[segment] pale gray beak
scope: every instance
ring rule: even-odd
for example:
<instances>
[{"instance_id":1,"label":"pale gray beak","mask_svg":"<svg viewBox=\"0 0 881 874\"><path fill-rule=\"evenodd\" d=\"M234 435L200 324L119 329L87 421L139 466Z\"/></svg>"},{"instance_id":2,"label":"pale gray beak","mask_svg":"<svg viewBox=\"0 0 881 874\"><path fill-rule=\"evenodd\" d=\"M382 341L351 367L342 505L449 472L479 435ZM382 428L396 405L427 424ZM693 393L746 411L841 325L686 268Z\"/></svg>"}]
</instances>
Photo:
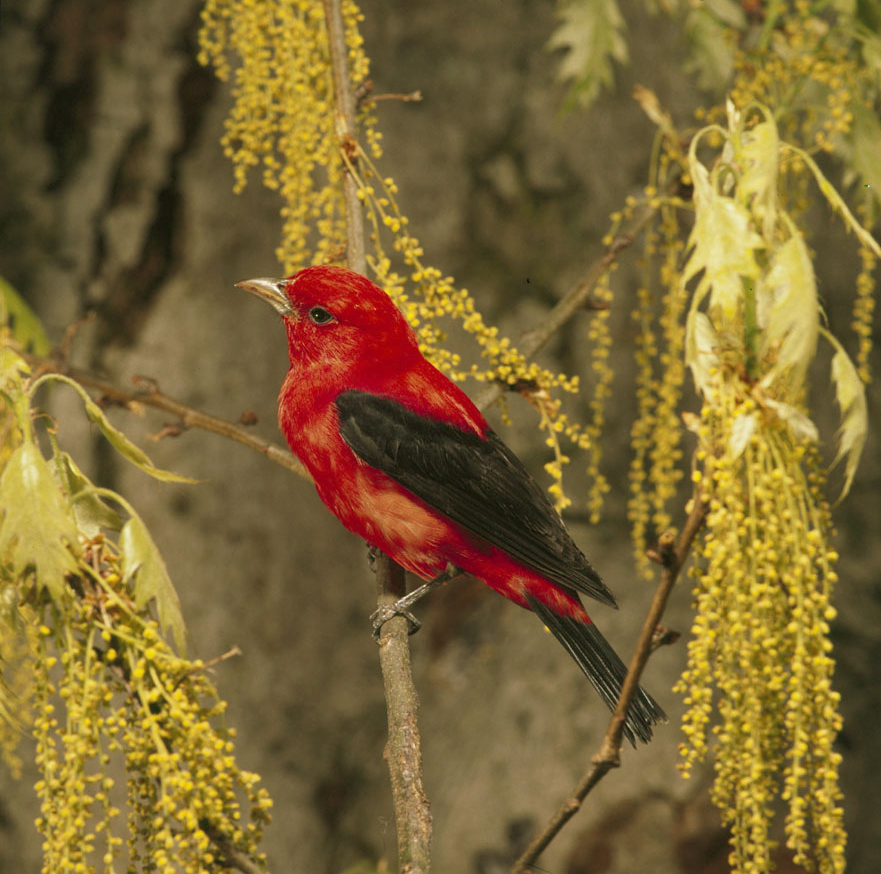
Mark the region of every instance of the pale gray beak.
<instances>
[{"instance_id":1,"label":"pale gray beak","mask_svg":"<svg viewBox=\"0 0 881 874\"><path fill-rule=\"evenodd\" d=\"M257 278L236 283L236 287L240 288L254 295L270 305L284 317L293 315L294 313L285 291L287 280L281 279Z\"/></svg>"}]
</instances>

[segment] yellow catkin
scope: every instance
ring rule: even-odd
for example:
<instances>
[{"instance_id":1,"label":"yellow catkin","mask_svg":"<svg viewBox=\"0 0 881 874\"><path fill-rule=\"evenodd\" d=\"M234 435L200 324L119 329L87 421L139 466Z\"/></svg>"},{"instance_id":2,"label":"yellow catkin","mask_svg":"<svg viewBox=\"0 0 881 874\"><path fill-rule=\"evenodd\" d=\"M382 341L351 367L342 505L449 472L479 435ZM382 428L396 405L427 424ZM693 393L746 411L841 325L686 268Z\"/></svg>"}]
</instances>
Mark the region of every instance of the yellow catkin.
<instances>
[{"instance_id":1,"label":"yellow catkin","mask_svg":"<svg viewBox=\"0 0 881 874\"><path fill-rule=\"evenodd\" d=\"M858 345L855 364L862 382L868 385L871 381L870 357L873 345L873 330L872 323L876 305L876 284L874 276L877 265L877 257L867 246L861 245L860 250L861 268L856 281L856 296L854 302L852 327L857 337Z\"/></svg>"},{"instance_id":2,"label":"yellow catkin","mask_svg":"<svg viewBox=\"0 0 881 874\"><path fill-rule=\"evenodd\" d=\"M818 434L806 406L806 377L818 339L826 336L845 359L843 347L823 329L809 255L796 219L803 214L813 180L810 153L834 144L850 125L847 74L857 72L826 25L813 19L807 5L796 2L797 15L782 18L769 51L739 57L731 102L711 116L726 123L703 129L689 151L696 215L683 270L691 287L685 351L703 407L688 423L697 438L692 477L709 509L695 546L696 562L692 570L695 614L686 669L676 687L686 702L680 764L685 774L711 751L717 776L710 793L731 833L731 869L738 874L768 874L778 853L773 830L775 811L784 804L784 844L795 864L825 874L842 874L846 842L835 740L842 726L829 636L837 558L824 472L816 448ZM853 325L859 337L865 318L873 259L865 253ZM803 99L802 86L836 111L827 123ZM844 213L825 179L819 188L835 210ZM786 133L811 145L800 153L780 137ZM645 500L639 508L642 527L648 525ZM723 250L717 245L720 233L730 235Z\"/></svg>"},{"instance_id":3,"label":"yellow catkin","mask_svg":"<svg viewBox=\"0 0 881 874\"><path fill-rule=\"evenodd\" d=\"M646 234L642 284L637 293L637 305L632 314L637 327L635 355L637 368L636 383L637 415L631 430L632 461L630 467L628 512L638 571L647 579L656 572L647 557L647 549L671 524L670 505L682 476L681 423L678 412L685 375L682 352L684 335L682 314L688 296L678 271L684 246L674 203L656 197L660 205L659 219ZM657 175L673 172L680 153L679 143L664 140L659 154ZM651 197L653 192L647 189L646 196Z\"/></svg>"},{"instance_id":4,"label":"yellow catkin","mask_svg":"<svg viewBox=\"0 0 881 874\"><path fill-rule=\"evenodd\" d=\"M715 727L717 776L712 796L732 830L732 863L737 871L765 874L772 849L769 812L780 789L788 807L785 837L797 863L830 874L843 871L845 838L837 777L840 757L832 748L840 726L839 697L831 685L834 663L829 653L828 628L835 577L828 505L816 486L817 457L806 445L794 441L778 418L768 417L740 456L709 454L702 482L710 508L701 542L696 599L697 616L688 650L688 666L677 686L688 706L683 725L682 767L685 772L707 752L713 688L719 689L719 724ZM733 422L744 406L733 393L718 408L704 410L704 448L728 446Z\"/></svg>"},{"instance_id":5,"label":"yellow catkin","mask_svg":"<svg viewBox=\"0 0 881 874\"><path fill-rule=\"evenodd\" d=\"M44 836L43 869L47 874L71 874L94 869L97 859L109 873L125 852L132 866L197 874L225 870L222 857L216 855L215 840L221 839L257 860L263 828L270 819L271 801L254 776L236 765L232 732L221 725L224 708L199 662L189 662L176 655L165 642L154 621L129 610L130 600L116 568L117 556L105 544L90 552L92 581L82 578L87 597L72 601L64 624L48 619L57 630L38 637L38 648L32 661L37 765L41 775L36 785L42 808L36 824ZM125 793L117 793L111 771L122 767L127 777ZM96 584L94 567L100 567L114 583ZM121 826L120 800L124 799L125 825Z\"/></svg>"}]
</instances>

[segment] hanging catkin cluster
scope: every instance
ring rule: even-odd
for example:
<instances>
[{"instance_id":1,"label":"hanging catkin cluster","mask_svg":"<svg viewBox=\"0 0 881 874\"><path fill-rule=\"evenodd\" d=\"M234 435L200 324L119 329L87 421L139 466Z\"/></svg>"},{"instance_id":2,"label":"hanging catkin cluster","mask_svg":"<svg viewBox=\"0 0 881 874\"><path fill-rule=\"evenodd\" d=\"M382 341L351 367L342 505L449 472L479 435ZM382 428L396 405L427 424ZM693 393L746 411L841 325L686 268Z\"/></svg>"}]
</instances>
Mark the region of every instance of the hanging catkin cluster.
<instances>
[{"instance_id":1,"label":"hanging catkin cluster","mask_svg":"<svg viewBox=\"0 0 881 874\"><path fill-rule=\"evenodd\" d=\"M738 872L757 874L771 870L771 812L778 797L787 804L786 839L797 863L831 874L843 871L845 842L838 777L840 755L832 748L841 725L838 694L832 688L833 663L829 633L837 561L822 469L816 453L817 430L804 407L807 371L821 336L832 345L831 376L842 415L838 455L845 460L845 490L849 486L867 429L865 402L856 368L835 338L822 328L815 280L807 246L779 194L780 163L794 157L812 169L823 191L868 247L878 247L850 215L807 154L780 141L772 114L758 105L741 112L729 103L727 128L707 128L692 139L688 167L694 186L695 220L681 282L694 284L685 327L685 356L704 405L692 424L699 441L692 478L710 507L694 572L696 615L687 668L678 685L688 706L684 721L683 769L708 752L712 709L717 706L714 797L732 831L732 864ZM711 136L720 148L707 152L703 141Z\"/></svg>"}]
</instances>

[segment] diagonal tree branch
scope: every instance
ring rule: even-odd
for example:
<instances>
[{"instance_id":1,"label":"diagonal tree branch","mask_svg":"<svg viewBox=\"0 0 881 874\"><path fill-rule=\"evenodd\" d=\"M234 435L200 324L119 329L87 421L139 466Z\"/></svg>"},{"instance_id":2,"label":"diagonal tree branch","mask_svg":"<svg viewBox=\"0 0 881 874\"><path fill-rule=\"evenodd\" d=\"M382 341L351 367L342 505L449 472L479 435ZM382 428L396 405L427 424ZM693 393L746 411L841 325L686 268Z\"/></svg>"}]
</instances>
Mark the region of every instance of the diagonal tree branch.
<instances>
[{"instance_id":1,"label":"diagonal tree branch","mask_svg":"<svg viewBox=\"0 0 881 874\"><path fill-rule=\"evenodd\" d=\"M26 353L21 353L31 367L42 373L58 373L70 377L83 386L97 392L102 404L120 406L136 412L139 406L148 406L170 414L176 418L174 424L166 427L161 435L177 435L188 429L197 428L217 434L246 445L299 476L310 479L306 470L288 449L252 433L246 425L225 420L189 406L162 393L154 380L143 377L133 377L134 389L127 389L85 370L68 365L64 360L52 357L41 357Z\"/></svg>"},{"instance_id":2,"label":"diagonal tree branch","mask_svg":"<svg viewBox=\"0 0 881 874\"><path fill-rule=\"evenodd\" d=\"M591 760L591 765L574 790L572 796L561 804L540 833L530 844L511 869L509 874L525 874L533 869L538 858L564 826L577 812L590 791L614 768L619 767L622 732L628 707L637 689L640 676L652 650L653 637L663 614L669 596L689 553L693 540L702 524L706 511L706 506L698 490L692 499L690 511L684 526L677 538L672 532L665 532L659 543L658 559L662 567L661 576L628 669L616 707L598 751Z\"/></svg>"},{"instance_id":3,"label":"diagonal tree branch","mask_svg":"<svg viewBox=\"0 0 881 874\"><path fill-rule=\"evenodd\" d=\"M639 202L632 215L624 224L604 252L590 263L581 278L550 311L541 324L524 336L518 348L526 359L531 359L543 348L556 333L578 313L589 307L592 293L599 282L619 259L620 255L630 247L642 231L655 218L660 206L660 197ZM506 389L504 385L494 384L486 389L475 401L478 407L484 410L501 397ZM671 180L666 187L671 192L677 180Z\"/></svg>"}]
</instances>

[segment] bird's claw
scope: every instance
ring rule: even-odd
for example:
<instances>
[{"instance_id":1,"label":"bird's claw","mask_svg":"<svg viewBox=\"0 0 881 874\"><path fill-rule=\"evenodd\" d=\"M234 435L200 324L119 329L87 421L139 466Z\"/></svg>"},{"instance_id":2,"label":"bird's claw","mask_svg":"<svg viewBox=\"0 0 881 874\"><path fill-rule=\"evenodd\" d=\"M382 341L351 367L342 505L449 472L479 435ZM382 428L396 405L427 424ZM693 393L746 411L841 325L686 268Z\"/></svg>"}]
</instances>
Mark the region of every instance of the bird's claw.
<instances>
[{"instance_id":1,"label":"bird's claw","mask_svg":"<svg viewBox=\"0 0 881 874\"><path fill-rule=\"evenodd\" d=\"M420 621L409 611L395 604L381 606L371 615L371 619L373 630L373 637L378 642L380 638L381 630L385 623L396 616L402 616L408 621L408 634L411 635L420 629L421 625Z\"/></svg>"}]
</instances>

